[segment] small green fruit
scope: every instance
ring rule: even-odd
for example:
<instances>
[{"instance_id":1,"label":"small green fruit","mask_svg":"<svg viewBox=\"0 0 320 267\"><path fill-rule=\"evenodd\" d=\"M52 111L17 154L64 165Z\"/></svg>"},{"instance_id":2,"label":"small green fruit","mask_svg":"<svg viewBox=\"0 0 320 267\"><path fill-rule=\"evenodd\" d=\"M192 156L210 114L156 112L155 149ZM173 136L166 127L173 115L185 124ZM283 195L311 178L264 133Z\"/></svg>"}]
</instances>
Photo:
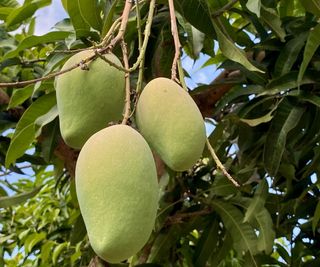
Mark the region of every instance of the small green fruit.
<instances>
[{"instance_id":1,"label":"small green fruit","mask_svg":"<svg viewBox=\"0 0 320 267\"><path fill-rule=\"evenodd\" d=\"M86 141L91 135L107 126L109 122L114 121L116 122L121 119L124 106L125 90L125 73L111 66L102 59L98 58L87 64L88 70L82 70L80 67L57 77L56 82L57 104L59 113L61 134L65 142L73 148L80 149ZM62 71L73 66L88 57L93 55L94 51L82 51L71 57L64 65ZM119 60L114 54L108 54L104 56L117 65L122 66Z\"/></svg>"},{"instance_id":2,"label":"small green fruit","mask_svg":"<svg viewBox=\"0 0 320 267\"><path fill-rule=\"evenodd\" d=\"M98 256L110 263L116 263L126 259L135 254L143 247L149 238L154 226L158 204L158 187L156 169L151 150L146 142L140 134L129 126L115 125L102 130L90 137L81 150L76 167L76 189L81 212L86 226L91 246Z\"/></svg>"},{"instance_id":3,"label":"small green fruit","mask_svg":"<svg viewBox=\"0 0 320 267\"><path fill-rule=\"evenodd\" d=\"M200 111L189 94L173 81L166 78L156 78L148 83L144 89L138 101L136 112L136 122L141 133L145 138L149 144L159 155L166 164L172 169L178 171L183 171L192 167L202 154L206 140L205 127Z\"/></svg>"}]
</instances>

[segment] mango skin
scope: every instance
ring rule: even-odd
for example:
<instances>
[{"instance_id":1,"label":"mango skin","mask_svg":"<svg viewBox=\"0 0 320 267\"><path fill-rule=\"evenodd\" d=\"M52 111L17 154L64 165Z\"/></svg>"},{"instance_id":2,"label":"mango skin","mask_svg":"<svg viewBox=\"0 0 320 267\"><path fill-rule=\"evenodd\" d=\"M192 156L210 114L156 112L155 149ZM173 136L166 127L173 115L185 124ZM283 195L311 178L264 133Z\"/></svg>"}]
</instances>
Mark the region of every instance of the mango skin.
<instances>
[{"instance_id":1,"label":"mango skin","mask_svg":"<svg viewBox=\"0 0 320 267\"><path fill-rule=\"evenodd\" d=\"M65 142L71 147L76 149L80 149L91 135L107 126L109 122L116 122L121 120L124 106L125 92L125 73L111 66L100 58L98 58L87 64L89 70L84 70L78 68L57 77L56 82L57 105L59 113L61 134ZM62 71L80 62L84 59L94 54L94 51L82 51L72 56L64 65ZM104 56L117 65L122 66L119 60L114 54L107 54Z\"/></svg>"},{"instance_id":2,"label":"mango skin","mask_svg":"<svg viewBox=\"0 0 320 267\"><path fill-rule=\"evenodd\" d=\"M166 78L155 78L146 85L139 98L136 110L136 122L139 130L152 148L172 170L179 171L185 171L192 167L201 156L205 145L206 139L205 125L198 107L188 93L177 84L171 80Z\"/></svg>"},{"instance_id":3,"label":"mango skin","mask_svg":"<svg viewBox=\"0 0 320 267\"><path fill-rule=\"evenodd\" d=\"M76 190L80 208L87 230L91 246L98 256L110 263L117 263L130 257L138 252L148 240L154 226L158 204L158 186L156 169L151 150L147 143L137 131L128 126L116 125L104 129L96 133L86 142L81 151L76 166Z\"/></svg>"}]
</instances>

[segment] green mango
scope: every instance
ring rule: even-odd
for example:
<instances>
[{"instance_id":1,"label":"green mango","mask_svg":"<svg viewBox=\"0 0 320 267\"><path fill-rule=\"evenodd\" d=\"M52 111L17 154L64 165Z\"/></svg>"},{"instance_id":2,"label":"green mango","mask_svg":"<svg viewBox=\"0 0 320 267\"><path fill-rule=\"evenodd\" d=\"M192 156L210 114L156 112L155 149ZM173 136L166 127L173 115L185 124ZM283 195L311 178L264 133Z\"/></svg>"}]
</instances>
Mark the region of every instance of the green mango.
<instances>
[{"instance_id":1,"label":"green mango","mask_svg":"<svg viewBox=\"0 0 320 267\"><path fill-rule=\"evenodd\" d=\"M152 153L147 143L141 135L131 127L123 125L116 125L105 128L93 135L84 145L79 155L76 166L76 190L80 208L86 227L91 245L98 256L110 263L117 263L134 255L146 244L154 227L158 203L158 186L156 169Z\"/></svg>"},{"instance_id":2,"label":"green mango","mask_svg":"<svg viewBox=\"0 0 320 267\"><path fill-rule=\"evenodd\" d=\"M179 171L184 171L192 167L201 156L205 145L206 139L205 125L200 112L197 106L189 94L173 81L166 78L156 78L149 82L145 87L141 94L137 104L136 113L136 122L139 130L152 148L172 170Z\"/></svg>"},{"instance_id":3,"label":"green mango","mask_svg":"<svg viewBox=\"0 0 320 267\"><path fill-rule=\"evenodd\" d=\"M87 64L88 70L78 68L57 77L55 85L57 97L57 104L60 121L60 128L62 136L67 145L76 149L80 149L91 135L107 126L111 122L116 122L121 120L125 101L125 73L110 65L100 58L98 58ZM88 57L92 56L94 52L87 50L78 53L72 56L62 67L62 71L73 66ZM105 57L117 65L122 66L119 60L114 54L106 54Z\"/></svg>"}]
</instances>

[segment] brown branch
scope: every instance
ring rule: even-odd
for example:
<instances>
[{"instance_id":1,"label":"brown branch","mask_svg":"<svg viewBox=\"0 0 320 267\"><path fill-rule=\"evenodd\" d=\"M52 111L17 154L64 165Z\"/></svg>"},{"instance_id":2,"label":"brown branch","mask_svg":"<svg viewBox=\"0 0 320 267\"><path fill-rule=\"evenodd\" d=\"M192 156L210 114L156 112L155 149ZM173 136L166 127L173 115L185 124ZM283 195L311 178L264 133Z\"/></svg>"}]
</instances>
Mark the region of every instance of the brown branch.
<instances>
[{"instance_id":1,"label":"brown branch","mask_svg":"<svg viewBox=\"0 0 320 267\"><path fill-rule=\"evenodd\" d=\"M232 0L224 6L223 7L212 14L212 17L215 18L219 16L233 7L238 1L239 0Z\"/></svg>"},{"instance_id":2,"label":"brown branch","mask_svg":"<svg viewBox=\"0 0 320 267\"><path fill-rule=\"evenodd\" d=\"M237 187L240 187L240 185L227 171L216 154L210 143L208 139L207 138L206 143L210 153L212 156L217 166L228 179L229 180Z\"/></svg>"},{"instance_id":3,"label":"brown branch","mask_svg":"<svg viewBox=\"0 0 320 267\"><path fill-rule=\"evenodd\" d=\"M130 88L130 75L127 71L127 73L125 73L125 90L126 94L125 99L125 110L123 116L122 124L125 125L127 122L130 116L130 93L131 95ZM123 60L125 68L127 69L129 68L128 55L126 44L123 39L121 42L122 53L123 55Z\"/></svg>"},{"instance_id":4,"label":"brown branch","mask_svg":"<svg viewBox=\"0 0 320 267\"><path fill-rule=\"evenodd\" d=\"M111 51L115 45L120 41L122 40L125 33L129 17L130 12L133 4L133 1L131 0L126 0L122 15L122 18L120 28L116 37L112 39L108 47Z\"/></svg>"},{"instance_id":5,"label":"brown branch","mask_svg":"<svg viewBox=\"0 0 320 267\"><path fill-rule=\"evenodd\" d=\"M166 222L165 225L169 225L183 223L183 220L187 218L194 217L202 216L203 215L207 215L213 212L211 208L206 208L208 209L205 209L193 212L183 213L178 213L172 216L168 217Z\"/></svg>"},{"instance_id":6,"label":"brown branch","mask_svg":"<svg viewBox=\"0 0 320 267\"><path fill-rule=\"evenodd\" d=\"M170 15L171 21L171 31L173 36L175 48L175 54L172 65L171 72L171 79L175 81L176 79L177 81L176 73L177 67L177 63L180 58L180 50L181 46L179 38L177 25L176 20L174 4L173 0L168 0L169 6Z\"/></svg>"}]
</instances>

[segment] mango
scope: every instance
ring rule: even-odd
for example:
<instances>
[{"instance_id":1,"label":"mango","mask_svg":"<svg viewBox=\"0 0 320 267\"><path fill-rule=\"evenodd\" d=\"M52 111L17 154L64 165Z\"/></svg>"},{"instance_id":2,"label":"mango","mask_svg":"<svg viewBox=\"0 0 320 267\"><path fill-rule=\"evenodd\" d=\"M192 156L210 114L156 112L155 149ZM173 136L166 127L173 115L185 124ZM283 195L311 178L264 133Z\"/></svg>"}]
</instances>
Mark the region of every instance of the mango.
<instances>
[{"instance_id":1,"label":"mango","mask_svg":"<svg viewBox=\"0 0 320 267\"><path fill-rule=\"evenodd\" d=\"M166 78L157 78L150 81L145 87L141 94L137 104L136 113L136 122L139 130L152 148L172 170L179 171L183 171L192 167L201 156L205 145L206 139L205 126L200 112L197 106L189 94L173 81Z\"/></svg>"},{"instance_id":2,"label":"mango","mask_svg":"<svg viewBox=\"0 0 320 267\"><path fill-rule=\"evenodd\" d=\"M80 208L86 227L91 245L98 256L110 263L117 263L130 257L135 254L145 245L149 238L154 226L158 204L158 187L156 169L151 150L142 136L131 127L123 125L114 125L101 130L88 139L80 152L76 167L76 190Z\"/></svg>"},{"instance_id":3,"label":"mango","mask_svg":"<svg viewBox=\"0 0 320 267\"><path fill-rule=\"evenodd\" d=\"M124 106L125 92L125 73L110 65L100 58L98 58L87 64L88 70L78 68L57 77L55 83L57 98L57 104L60 121L60 128L63 139L70 147L80 149L91 135L107 126L111 122L116 122L121 120ZM72 56L64 65L62 71L80 62L91 55L95 52L89 50L80 52ZM105 57L117 65L122 66L119 60L114 54L106 54Z\"/></svg>"}]
</instances>

